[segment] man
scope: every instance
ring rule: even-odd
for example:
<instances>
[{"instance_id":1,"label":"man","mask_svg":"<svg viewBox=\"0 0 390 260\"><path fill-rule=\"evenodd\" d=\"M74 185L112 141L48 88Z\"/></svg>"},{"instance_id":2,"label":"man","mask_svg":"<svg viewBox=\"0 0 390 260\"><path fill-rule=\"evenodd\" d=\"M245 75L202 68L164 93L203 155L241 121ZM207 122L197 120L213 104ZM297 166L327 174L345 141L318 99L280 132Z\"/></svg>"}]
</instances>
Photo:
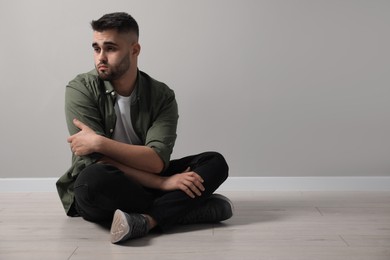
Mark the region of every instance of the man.
<instances>
[{"instance_id":1,"label":"man","mask_svg":"<svg viewBox=\"0 0 390 260\"><path fill-rule=\"evenodd\" d=\"M232 216L232 204L226 197L213 193L228 177L228 166L223 156L215 152L209 152L170 161L170 157L175 142L178 114L174 92L164 84L152 78L138 69L137 62L141 47L138 41L139 31L137 22L127 13L112 13L92 22L95 69L87 73L81 74L69 83L66 89L65 106L68 129L71 135L68 139L72 152L72 166L57 182L57 189L67 215L72 216L81 216L86 220L96 222L112 221L111 228L111 243L118 243L133 238L145 236L151 229L158 227L164 230L174 225L224 221Z\"/></svg>"}]
</instances>

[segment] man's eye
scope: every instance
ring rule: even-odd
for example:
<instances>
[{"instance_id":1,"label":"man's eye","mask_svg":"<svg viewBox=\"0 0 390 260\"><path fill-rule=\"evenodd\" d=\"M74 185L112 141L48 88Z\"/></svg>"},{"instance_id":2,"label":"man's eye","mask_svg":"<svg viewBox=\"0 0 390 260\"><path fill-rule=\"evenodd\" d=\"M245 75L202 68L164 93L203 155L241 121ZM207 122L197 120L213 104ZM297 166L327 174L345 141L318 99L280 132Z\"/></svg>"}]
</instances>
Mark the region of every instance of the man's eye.
<instances>
[{"instance_id":1,"label":"man's eye","mask_svg":"<svg viewBox=\"0 0 390 260\"><path fill-rule=\"evenodd\" d=\"M107 51L114 51L117 50L113 47L107 47Z\"/></svg>"},{"instance_id":2,"label":"man's eye","mask_svg":"<svg viewBox=\"0 0 390 260\"><path fill-rule=\"evenodd\" d=\"M94 50L94 52L99 53L100 52L100 48L93 48Z\"/></svg>"}]
</instances>

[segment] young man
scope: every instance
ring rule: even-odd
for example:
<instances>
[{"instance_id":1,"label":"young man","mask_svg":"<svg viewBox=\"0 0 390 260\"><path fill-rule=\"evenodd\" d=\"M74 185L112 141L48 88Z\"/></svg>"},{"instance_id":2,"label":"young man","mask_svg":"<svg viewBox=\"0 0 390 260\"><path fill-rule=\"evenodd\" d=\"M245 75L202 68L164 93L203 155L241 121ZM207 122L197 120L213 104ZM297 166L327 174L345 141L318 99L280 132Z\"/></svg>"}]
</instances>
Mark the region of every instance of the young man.
<instances>
[{"instance_id":1,"label":"young man","mask_svg":"<svg viewBox=\"0 0 390 260\"><path fill-rule=\"evenodd\" d=\"M228 166L223 156L215 152L209 152L170 161L170 157L175 142L178 117L178 112L174 92L164 84L152 78L137 68L137 60L141 48L138 42L139 32L137 22L127 13L112 13L92 22L95 69L87 73L81 74L69 83L66 89L65 102L66 118L69 131L71 135L68 139L72 152L72 166L57 182L57 189L67 215L72 216L80 216L89 221L98 222L111 221L111 242L116 243L146 235L152 228L159 227L163 230L173 225L224 221L232 216L232 204L226 197L212 193L228 178Z\"/></svg>"}]
</instances>

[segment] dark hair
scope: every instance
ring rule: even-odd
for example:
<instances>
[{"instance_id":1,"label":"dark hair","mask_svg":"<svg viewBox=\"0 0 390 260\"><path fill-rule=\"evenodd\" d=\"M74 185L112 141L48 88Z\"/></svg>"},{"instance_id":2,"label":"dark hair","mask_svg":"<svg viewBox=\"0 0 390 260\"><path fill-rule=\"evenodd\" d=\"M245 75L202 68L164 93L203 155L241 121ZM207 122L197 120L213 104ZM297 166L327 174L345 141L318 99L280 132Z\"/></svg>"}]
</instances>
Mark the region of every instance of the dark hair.
<instances>
[{"instance_id":1,"label":"dark hair","mask_svg":"<svg viewBox=\"0 0 390 260\"><path fill-rule=\"evenodd\" d=\"M135 19L130 15L124 12L118 12L114 13L106 14L96 21L94 19L91 23L92 29L95 31L101 32L105 30L116 29L119 33L123 33L132 32L136 33L137 37L139 36L139 28L137 23Z\"/></svg>"}]
</instances>

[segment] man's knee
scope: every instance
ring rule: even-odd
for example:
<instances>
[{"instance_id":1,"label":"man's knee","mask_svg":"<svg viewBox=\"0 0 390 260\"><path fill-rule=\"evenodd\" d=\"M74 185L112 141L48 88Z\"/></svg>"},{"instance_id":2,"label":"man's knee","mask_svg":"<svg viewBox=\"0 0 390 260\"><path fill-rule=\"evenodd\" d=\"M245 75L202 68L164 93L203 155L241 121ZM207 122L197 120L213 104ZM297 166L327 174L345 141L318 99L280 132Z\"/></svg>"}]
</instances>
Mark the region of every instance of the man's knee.
<instances>
[{"instance_id":1,"label":"man's knee","mask_svg":"<svg viewBox=\"0 0 390 260\"><path fill-rule=\"evenodd\" d=\"M207 152L205 153L206 157L210 158L210 164L211 162L213 166L218 175L222 182L226 180L228 178L229 168L229 167L223 155L220 153L213 151L209 152Z\"/></svg>"},{"instance_id":2,"label":"man's knee","mask_svg":"<svg viewBox=\"0 0 390 260\"><path fill-rule=\"evenodd\" d=\"M103 178L105 170L103 165L99 164L94 164L87 167L80 172L75 182L74 187L74 192L76 200L81 204L90 204L94 202L95 193L100 191L104 185L104 178Z\"/></svg>"},{"instance_id":3,"label":"man's knee","mask_svg":"<svg viewBox=\"0 0 390 260\"><path fill-rule=\"evenodd\" d=\"M106 172L104 165L99 164L95 164L85 168L85 169L80 172L75 182L74 189L76 208L79 214L86 220L96 222L106 220L110 218L112 214L101 209L102 195L106 180L104 176Z\"/></svg>"},{"instance_id":4,"label":"man's knee","mask_svg":"<svg viewBox=\"0 0 390 260\"><path fill-rule=\"evenodd\" d=\"M216 160L220 170L221 175L221 179L222 177L224 182L228 177L229 171L229 167L223 155L217 152L214 152L215 160Z\"/></svg>"},{"instance_id":5,"label":"man's knee","mask_svg":"<svg viewBox=\"0 0 390 260\"><path fill-rule=\"evenodd\" d=\"M88 186L89 189L96 192L104 190L106 187L110 186L111 179L116 178L115 173L118 174L119 170L114 167L107 165L97 163L89 166L82 170L77 177L75 183L75 187L80 186Z\"/></svg>"}]
</instances>

